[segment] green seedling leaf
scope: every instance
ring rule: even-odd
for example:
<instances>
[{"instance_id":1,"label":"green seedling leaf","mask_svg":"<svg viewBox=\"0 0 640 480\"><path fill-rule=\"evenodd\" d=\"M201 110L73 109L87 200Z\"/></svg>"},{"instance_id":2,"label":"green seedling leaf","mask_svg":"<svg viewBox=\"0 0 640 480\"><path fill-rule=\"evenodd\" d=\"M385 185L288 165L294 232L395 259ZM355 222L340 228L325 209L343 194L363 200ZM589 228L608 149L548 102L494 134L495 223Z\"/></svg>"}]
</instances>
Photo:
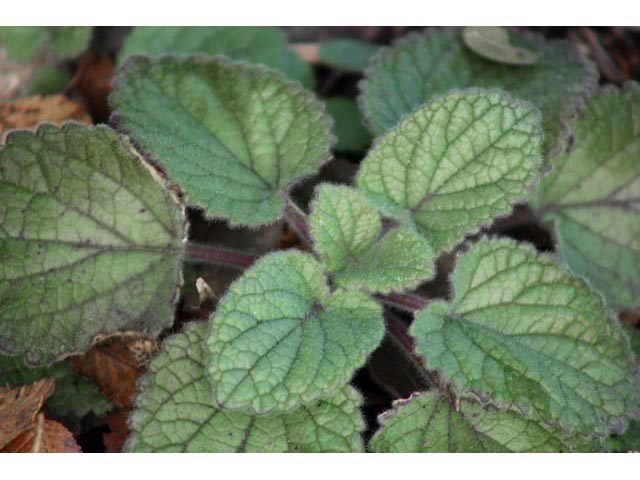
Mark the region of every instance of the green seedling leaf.
<instances>
[{"instance_id":1,"label":"green seedling leaf","mask_svg":"<svg viewBox=\"0 0 640 480\"><path fill-rule=\"evenodd\" d=\"M392 228L383 234L382 220L377 210L368 204L364 195L358 190L345 186L324 184L319 186L317 196L312 205L312 210L309 221L315 249L338 286L346 288L363 288L375 292L401 291L415 286L435 273L431 248L426 240L421 235L407 227Z\"/></svg>"},{"instance_id":2,"label":"green seedling leaf","mask_svg":"<svg viewBox=\"0 0 640 480\"><path fill-rule=\"evenodd\" d=\"M335 69L348 72L359 73L363 72L366 68L371 57L378 51L379 47L371 43L360 40L343 38L324 41L320 43L319 56L320 62Z\"/></svg>"},{"instance_id":3,"label":"green seedling leaf","mask_svg":"<svg viewBox=\"0 0 640 480\"><path fill-rule=\"evenodd\" d=\"M283 31L276 27L246 27L228 26L206 27L176 26L165 27L155 26L135 27L125 41L118 57L118 63L123 64L126 59L135 54L158 56L166 54L202 54L211 56L224 55L237 60L243 60L253 63L259 63L281 71L294 80L299 81L308 88L313 88L313 78L311 67L300 59L296 54L288 49L287 40Z\"/></svg>"},{"instance_id":4,"label":"green seedling leaf","mask_svg":"<svg viewBox=\"0 0 640 480\"><path fill-rule=\"evenodd\" d=\"M326 100L326 106L328 111L334 122L334 127L338 141L334 147L336 151L351 152L357 153L365 150L371 140L371 136L364 126L362 120L361 116L355 101L342 98L331 98Z\"/></svg>"},{"instance_id":5,"label":"green seedling leaf","mask_svg":"<svg viewBox=\"0 0 640 480\"><path fill-rule=\"evenodd\" d=\"M166 340L162 351L150 364L148 373L141 381L135 409L130 418L131 435L125 450L136 452L358 452L363 450L360 434L365 428L359 409L362 397L352 388L347 385L330 396L289 413L256 416L244 411L219 410L213 401L211 392L214 387L205 374L209 352L203 345L208 331L205 323L191 323L183 332Z\"/></svg>"},{"instance_id":6,"label":"green seedling leaf","mask_svg":"<svg viewBox=\"0 0 640 480\"><path fill-rule=\"evenodd\" d=\"M6 26L0 28L0 47L6 48L8 58L24 63L32 61L40 55L49 51L60 57L70 57L78 55L88 48L92 27L65 27L27 26Z\"/></svg>"},{"instance_id":7,"label":"green seedling leaf","mask_svg":"<svg viewBox=\"0 0 640 480\"><path fill-rule=\"evenodd\" d=\"M41 379L51 378L55 379L55 389L52 395L46 400L46 404L51 411L61 418L78 421L91 412L98 416L106 414L110 407L109 403L102 395L97 388L81 375L75 372L69 364L65 362L56 363L50 367L32 368L27 367L20 357L15 357L0 355L0 386L7 386L16 387L34 382Z\"/></svg>"},{"instance_id":8,"label":"green seedling leaf","mask_svg":"<svg viewBox=\"0 0 640 480\"><path fill-rule=\"evenodd\" d=\"M292 250L270 254L262 258L228 289L210 320L210 334L205 343L211 354L208 360L208 374L214 385L214 401L222 408L233 410L250 409L258 415L274 411L288 411L334 393L350 380L354 372L382 340L384 329L381 307L364 293L340 291L330 293L321 265L311 255Z\"/></svg>"},{"instance_id":9,"label":"green seedling leaf","mask_svg":"<svg viewBox=\"0 0 640 480\"><path fill-rule=\"evenodd\" d=\"M483 407L476 402L463 400L458 410L454 409L444 397L435 392L428 392L413 395L408 399L394 402L393 409L382 414L378 419L381 426L370 442L370 449L375 452L384 453L424 453L455 452L459 453L546 452L592 451L595 446L578 439L572 439L560 430L523 417L521 413L514 410L501 411L493 407Z\"/></svg>"},{"instance_id":10,"label":"green seedling leaf","mask_svg":"<svg viewBox=\"0 0 640 480\"><path fill-rule=\"evenodd\" d=\"M429 240L436 255L449 250L462 240L465 235L476 231L496 217L510 212L514 203L525 198L530 185L538 174L541 161L542 134L540 128L540 117L534 106L511 99L504 91L470 89L451 93L420 108L400 122L395 128L379 139L362 163L357 179L357 184L371 202L387 216L403 222L411 223Z\"/></svg>"},{"instance_id":11,"label":"green seedling leaf","mask_svg":"<svg viewBox=\"0 0 640 480\"><path fill-rule=\"evenodd\" d=\"M474 395L504 408L518 408L528 417L554 422L579 433L600 434L623 430L629 417L639 414L640 386L638 372L628 341L617 321L605 310L601 298L590 290L587 284L556 265L552 257L537 253L531 248L506 240L481 240L459 259L452 278L455 295L453 303L435 302L417 314L410 331L416 340L416 351L425 358L429 368L438 369L459 396Z\"/></svg>"},{"instance_id":12,"label":"green seedling leaf","mask_svg":"<svg viewBox=\"0 0 640 480\"><path fill-rule=\"evenodd\" d=\"M463 38L466 46L479 55L499 63L518 65L530 65L536 63L539 57L538 53L528 49L515 46L511 44L508 30L502 27L482 26L475 27L465 27L463 31Z\"/></svg>"},{"instance_id":13,"label":"green seedling leaf","mask_svg":"<svg viewBox=\"0 0 640 480\"><path fill-rule=\"evenodd\" d=\"M544 219L554 223L559 255L577 273L586 277L594 287L604 294L613 308L622 309L640 306L640 121L640 85L633 83L622 91L612 87L604 88L591 99L584 114L569 124L575 138L572 147L566 145L563 153L552 159L552 169L540 184L538 191L538 203Z\"/></svg>"},{"instance_id":14,"label":"green seedling leaf","mask_svg":"<svg viewBox=\"0 0 640 480\"><path fill-rule=\"evenodd\" d=\"M535 65L519 66L502 64L483 58L467 48L464 44L461 32L456 29L434 30L421 35L411 34L392 47L383 49L372 60L362 84L362 91L359 99L362 110L370 128L375 135L379 135L395 125L406 115L424 103L455 88L486 87L505 89L515 97L531 101L541 110L545 137L545 151L564 133L563 120L582 104L584 100L597 86L598 72L593 64L582 59L576 47L566 41L545 41L542 37L529 33L510 32L512 44L539 52L540 56Z\"/></svg>"},{"instance_id":15,"label":"green seedling leaf","mask_svg":"<svg viewBox=\"0 0 640 480\"><path fill-rule=\"evenodd\" d=\"M207 59L203 57L163 57L155 60L133 56L116 81L112 102L116 109L113 120L125 130L168 171L169 177L183 188L189 201L205 209L209 215L225 217L234 225L242 224L252 226L270 223L280 218L285 204L282 194L303 177L315 173L328 158L332 142L331 125L322 105L311 93L288 81L280 74L265 68L223 58Z\"/></svg>"},{"instance_id":16,"label":"green seedling leaf","mask_svg":"<svg viewBox=\"0 0 640 480\"><path fill-rule=\"evenodd\" d=\"M41 125L36 132L16 131L7 135L6 144L0 150L0 350L11 355L23 354L30 365L46 364L74 352L86 351L98 335L103 336L126 330L138 330L155 334L172 323L173 311L172 302L178 281L183 222L180 208L130 151L128 145L114 132L104 125L92 128L69 122L60 129L48 124Z\"/></svg>"}]
</instances>

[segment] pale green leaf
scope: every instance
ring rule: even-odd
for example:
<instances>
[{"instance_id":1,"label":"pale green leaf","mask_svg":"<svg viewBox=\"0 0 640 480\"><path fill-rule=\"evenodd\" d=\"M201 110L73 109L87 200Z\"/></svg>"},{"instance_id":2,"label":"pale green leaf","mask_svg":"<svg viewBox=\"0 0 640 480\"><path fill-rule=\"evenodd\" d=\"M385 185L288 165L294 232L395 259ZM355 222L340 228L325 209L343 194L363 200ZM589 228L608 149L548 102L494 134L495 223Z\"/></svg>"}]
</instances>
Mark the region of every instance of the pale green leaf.
<instances>
[{"instance_id":1,"label":"pale green leaf","mask_svg":"<svg viewBox=\"0 0 640 480\"><path fill-rule=\"evenodd\" d=\"M61 356L87 350L97 335L108 335L120 331L137 330L155 334L173 322L173 299L178 281L183 222L180 208L137 158L127 150L129 146L114 132L106 126L91 128L68 122L61 130L45 123L35 132L17 131L9 134L0 152L0 325L0 350L10 354L23 354L30 365L50 363Z\"/></svg>"},{"instance_id":2,"label":"pale green leaf","mask_svg":"<svg viewBox=\"0 0 640 480\"><path fill-rule=\"evenodd\" d=\"M207 59L203 57L164 57L153 60L142 57L133 57L118 77L111 99L115 108L114 121L134 137L136 141L166 169L171 180L182 186L190 202L204 208L209 215L226 217L231 223L255 226L272 222L280 218L285 202L282 194L304 176L315 173L328 158L332 140L330 122L321 103L309 92L288 81L280 74L265 68L223 58Z\"/></svg>"},{"instance_id":3,"label":"pale green leaf","mask_svg":"<svg viewBox=\"0 0 640 480\"><path fill-rule=\"evenodd\" d=\"M344 291L330 292L321 266L311 255L293 250L269 254L261 259L228 289L210 320L211 328L206 344L211 353L208 363L208 373L214 385L214 397L218 406L227 409L250 409L259 415L273 411L287 411L335 392L350 380L355 370L363 364L370 353L382 340L384 329L381 307L364 293L356 291L348 292Z\"/></svg>"},{"instance_id":4,"label":"pale green leaf","mask_svg":"<svg viewBox=\"0 0 640 480\"><path fill-rule=\"evenodd\" d=\"M514 203L526 197L530 185L539 173L542 138L539 114L533 105L517 102L503 92L492 90L468 89L451 93L420 108L378 140L362 163L357 179L358 186L375 206L387 216L411 223L429 240L436 255L449 250L462 240L465 235L474 232L497 216L508 214Z\"/></svg>"},{"instance_id":5,"label":"pale green leaf","mask_svg":"<svg viewBox=\"0 0 640 480\"><path fill-rule=\"evenodd\" d=\"M82 26L60 26L56 27L51 27L51 42L50 47L59 57L71 57L76 56L85 51L89 45L92 32L92 27Z\"/></svg>"},{"instance_id":6,"label":"pale green leaf","mask_svg":"<svg viewBox=\"0 0 640 480\"><path fill-rule=\"evenodd\" d=\"M185 331L166 340L162 351L150 364L148 373L141 381L135 408L130 418L131 435L125 449L136 452L362 452L360 433L364 430L364 422L359 410L362 398L352 387L345 386L334 394L308 406L302 407L289 413L255 416L243 411L220 410L216 407L211 393L213 386L205 374L208 352L203 346L207 331L206 324L192 323Z\"/></svg>"},{"instance_id":7,"label":"pale green leaf","mask_svg":"<svg viewBox=\"0 0 640 480\"><path fill-rule=\"evenodd\" d=\"M7 51L7 56L11 59L21 62L30 62L40 55L51 52L59 57L70 57L78 55L88 48L92 27L65 27L59 26L55 27L37 26L6 26L0 28L0 47L4 47Z\"/></svg>"},{"instance_id":8,"label":"pale green leaf","mask_svg":"<svg viewBox=\"0 0 640 480\"><path fill-rule=\"evenodd\" d=\"M570 437L560 430L523 417L521 413L514 410L501 411L491 406L483 407L476 402L465 400L461 401L458 411L451 406L446 398L435 392L413 394L409 399L394 402L393 409L384 413L378 417L380 427L369 444L370 450L381 453L427 453L450 452L466 453L535 452L562 452L584 450L591 451L595 446L580 439Z\"/></svg>"},{"instance_id":9,"label":"pale green leaf","mask_svg":"<svg viewBox=\"0 0 640 480\"><path fill-rule=\"evenodd\" d=\"M368 204L363 194L357 190L346 186L338 186L324 184L318 187L317 196L313 203L309 221L315 248L327 269L333 275L337 285L346 288L365 288L371 291L380 292L400 291L413 287L434 274L433 255L429 243L414 231L406 227L394 227L383 233L382 219L376 209Z\"/></svg>"},{"instance_id":10,"label":"pale green leaf","mask_svg":"<svg viewBox=\"0 0 640 480\"><path fill-rule=\"evenodd\" d=\"M364 71L369 63L369 59L376 53L379 47L375 45L365 41L354 39L342 38L340 39L333 39L320 42L319 57L320 62L335 69L342 70L349 72L360 73Z\"/></svg>"},{"instance_id":11,"label":"pale green leaf","mask_svg":"<svg viewBox=\"0 0 640 480\"><path fill-rule=\"evenodd\" d=\"M355 101L343 98L334 97L326 100L326 106L328 111L334 122L334 127L337 138L337 142L334 148L338 151L351 152L363 152L371 141L371 137L364 125Z\"/></svg>"},{"instance_id":12,"label":"pale green leaf","mask_svg":"<svg viewBox=\"0 0 640 480\"><path fill-rule=\"evenodd\" d=\"M512 45L531 48L541 54L535 65L519 66L502 64L483 58L470 50L464 44L461 32L456 29L434 29L421 34L410 34L392 47L383 49L372 60L362 84L362 91L359 102L373 134L379 135L398 123L403 117L424 103L455 88L476 87L503 88L517 98L532 102L541 109L545 134L545 151L564 130L562 123L565 117L577 108L597 85L598 73L593 64L581 58L576 47L564 40L545 41L542 37L528 32L511 32Z\"/></svg>"},{"instance_id":13,"label":"pale green leaf","mask_svg":"<svg viewBox=\"0 0 640 480\"><path fill-rule=\"evenodd\" d=\"M484 26L477 26L475 27L465 27L463 31L463 38L466 46L476 53L488 59L501 63L517 65L528 65L536 63L539 57L538 53L529 49L515 46L511 44L508 30L502 27Z\"/></svg>"},{"instance_id":14,"label":"pale green leaf","mask_svg":"<svg viewBox=\"0 0 640 480\"><path fill-rule=\"evenodd\" d=\"M288 49L287 40L283 31L276 27L260 27L222 26L204 27L182 26L144 26L134 28L125 41L118 57L118 63L122 64L130 55L139 54L157 56L165 54L202 54L211 56L224 55L237 60L243 60L253 63L259 63L281 71L294 80L299 81L308 88L313 87L313 79L311 67L300 59L296 54Z\"/></svg>"},{"instance_id":15,"label":"pale green leaf","mask_svg":"<svg viewBox=\"0 0 640 480\"><path fill-rule=\"evenodd\" d=\"M552 168L538 187L538 203L545 220L553 221L558 243L558 253L575 272L586 277L594 287L603 293L613 307L621 309L640 306L640 85L633 83L623 90L607 86L589 101L586 111L569 125L575 138L568 152L564 152L551 160Z\"/></svg>"},{"instance_id":16,"label":"pale green leaf","mask_svg":"<svg viewBox=\"0 0 640 480\"><path fill-rule=\"evenodd\" d=\"M587 284L556 265L552 257L536 253L532 248L505 240L481 240L459 259L452 278L455 295L452 303L435 302L417 314L411 329L418 353L424 357L429 368L439 370L455 391L462 396L473 394L503 407L519 408L527 416L558 423L577 432L602 434L623 429L629 417L640 413L640 385L637 368L626 337L615 319L605 310L601 298L590 290Z\"/></svg>"},{"instance_id":17,"label":"pale green leaf","mask_svg":"<svg viewBox=\"0 0 640 480\"><path fill-rule=\"evenodd\" d=\"M8 386L15 387L32 383L43 378L55 378L55 389L53 393L46 401L47 407L58 417L78 421L91 412L99 416L106 414L110 406L109 402L103 397L99 390L84 377L74 371L72 367L66 362L59 362L50 367L32 368L27 367L21 358L16 356L8 356L0 354L0 386Z\"/></svg>"}]
</instances>

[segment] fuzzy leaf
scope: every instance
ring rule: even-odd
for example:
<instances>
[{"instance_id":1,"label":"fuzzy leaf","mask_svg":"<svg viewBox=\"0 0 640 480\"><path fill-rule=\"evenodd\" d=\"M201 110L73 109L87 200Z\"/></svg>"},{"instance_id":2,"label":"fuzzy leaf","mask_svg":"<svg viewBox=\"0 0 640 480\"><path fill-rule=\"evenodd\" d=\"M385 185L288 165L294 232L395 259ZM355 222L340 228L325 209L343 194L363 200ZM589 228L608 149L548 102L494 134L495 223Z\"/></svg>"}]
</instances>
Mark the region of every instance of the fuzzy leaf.
<instances>
[{"instance_id":1,"label":"fuzzy leaf","mask_svg":"<svg viewBox=\"0 0 640 480\"><path fill-rule=\"evenodd\" d=\"M206 324L192 323L183 332L166 340L161 353L151 362L148 374L142 379L135 409L130 419L132 434L125 448L130 451L139 452L318 452L332 451L353 452L363 451L360 433L364 430L364 423L359 410L362 398L353 388L346 386L331 396L286 414L274 414L255 416L243 411L234 412L217 409L211 394L213 386L205 374L208 352L204 345L207 332Z\"/></svg>"},{"instance_id":2,"label":"fuzzy leaf","mask_svg":"<svg viewBox=\"0 0 640 480\"><path fill-rule=\"evenodd\" d=\"M602 434L623 429L629 416L640 414L640 383L637 369L628 342L617 321L607 313L599 296L593 293L585 283L557 266L551 256L536 253L531 247L515 244L509 240L481 240L459 259L452 278L455 295L452 303L436 302L417 314L411 329L418 353L426 359L429 368L438 369L459 395L473 394L501 406L519 408L527 415L555 422L579 432Z\"/></svg>"},{"instance_id":3,"label":"fuzzy leaf","mask_svg":"<svg viewBox=\"0 0 640 480\"><path fill-rule=\"evenodd\" d=\"M469 50L464 44L461 32L456 29L443 29L420 34L410 34L392 47L383 49L371 62L362 85L360 104L373 133L379 135L398 123L400 119L424 103L455 88L486 87L505 89L515 97L531 101L541 109L546 140L545 149L563 132L562 120L574 110L597 85L598 73L594 65L580 58L577 48L566 41L546 41L540 36L529 33L511 32L511 42L514 46L525 47L540 52L540 57L535 65L517 66L502 64L486 59Z\"/></svg>"},{"instance_id":4,"label":"fuzzy leaf","mask_svg":"<svg viewBox=\"0 0 640 480\"><path fill-rule=\"evenodd\" d=\"M260 260L229 288L210 320L211 328L206 344L211 353L208 363L208 373L213 383L216 404L226 409L250 409L259 415L273 411L287 411L333 393L350 380L355 370L363 364L370 353L382 340L384 329L381 307L364 293L339 291L330 294L321 265L310 255L292 250L267 255Z\"/></svg>"},{"instance_id":5,"label":"fuzzy leaf","mask_svg":"<svg viewBox=\"0 0 640 480\"><path fill-rule=\"evenodd\" d=\"M400 291L413 287L434 274L433 256L429 243L414 231L406 227L393 228L382 235L382 220L376 209L368 205L365 196L357 190L349 187L324 184L318 187L317 197L314 201L309 221L315 248L329 272L333 273L337 285L346 288L365 288L371 291L380 292Z\"/></svg>"},{"instance_id":6,"label":"fuzzy leaf","mask_svg":"<svg viewBox=\"0 0 640 480\"><path fill-rule=\"evenodd\" d=\"M313 87L313 78L310 66L304 62L294 53L288 50L287 40L283 31L276 27L249 27L227 26L208 27L176 26L163 27L159 26L135 27L126 39L118 57L118 63L122 64L130 55L139 54L157 56L165 54L203 54L211 56L224 55L234 59L263 64L283 72L291 79L299 81L308 88Z\"/></svg>"},{"instance_id":7,"label":"fuzzy leaf","mask_svg":"<svg viewBox=\"0 0 640 480\"><path fill-rule=\"evenodd\" d=\"M82 376L73 371L68 363L62 362L55 364L50 367L30 368L26 366L20 357L13 357L0 355L0 386L18 386L30 383L40 379L47 378L55 379L55 391L46 401L47 406L59 417L66 419L80 420L91 411L98 416L105 414L110 407L109 403L94 386Z\"/></svg>"},{"instance_id":8,"label":"fuzzy leaf","mask_svg":"<svg viewBox=\"0 0 640 480\"><path fill-rule=\"evenodd\" d=\"M513 204L526 196L530 184L539 172L542 138L539 115L533 106L513 100L501 91L470 89L451 93L422 107L406 118L395 128L379 139L362 163L357 179L358 186L375 206L387 216L412 223L430 242L436 255L449 250L462 240L465 234L473 233L497 216L509 213Z\"/></svg>"},{"instance_id":9,"label":"fuzzy leaf","mask_svg":"<svg viewBox=\"0 0 640 480\"><path fill-rule=\"evenodd\" d=\"M476 402L462 400L459 412L453 408L446 399L435 392L427 392L414 395L408 399L394 402L393 409L384 413L378 417L380 428L370 442L370 449L375 452L418 453L456 452L474 453L479 452L495 453L506 452L563 452L581 450L592 450L594 446L579 440L570 438L559 429L543 425L535 421L527 419L515 410L501 411L493 407L483 407Z\"/></svg>"},{"instance_id":10,"label":"fuzzy leaf","mask_svg":"<svg viewBox=\"0 0 640 480\"><path fill-rule=\"evenodd\" d=\"M336 39L327 40L320 43L319 56L320 62L335 69L356 73L360 73L364 71L369 63L369 59L376 53L379 47L373 44L360 40L346 38Z\"/></svg>"},{"instance_id":11,"label":"fuzzy leaf","mask_svg":"<svg viewBox=\"0 0 640 480\"><path fill-rule=\"evenodd\" d=\"M620 309L640 306L640 85L633 83L622 91L612 87L603 89L591 99L585 112L570 124L575 139L570 151L552 159L552 169L539 186L539 203L544 219L554 222L559 254L575 272L586 277L594 287L603 293L613 307Z\"/></svg>"},{"instance_id":12,"label":"fuzzy leaf","mask_svg":"<svg viewBox=\"0 0 640 480\"><path fill-rule=\"evenodd\" d=\"M326 107L334 122L334 127L338 141L334 147L336 151L353 152L360 152L364 151L371 140L370 134L364 127L360 113L355 102L348 99L335 97L326 100Z\"/></svg>"},{"instance_id":13,"label":"fuzzy leaf","mask_svg":"<svg viewBox=\"0 0 640 480\"><path fill-rule=\"evenodd\" d=\"M206 209L209 215L226 217L231 223L255 226L272 222L280 218L285 202L281 194L301 178L315 172L328 158L332 140L329 121L320 102L312 95L273 71L220 57L210 60L200 57L165 57L155 60L133 56L116 81L112 102L116 109L114 120L137 140L143 148L165 167L171 180L178 182L191 202Z\"/></svg>"},{"instance_id":14,"label":"fuzzy leaf","mask_svg":"<svg viewBox=\"0 0 640 480\"><path fill-rule=\"evenodd\" d=\"M97 335L107 335L124 330L139 330L155 334L172 323L173 315L172 303L178 281L179 259L183 229L180 209L137 158L127 150L128 145L108 127L89 128L69 122L60 129L44 124L34 133L19 131L9 134L6 145L0 149L0 254L3 260L0 269L0 350L13 355L24 354L29 365L47 364L64 355L88 349Z\"/></svg>"},{"instance_id":15,"label":"fuzzy leaf","mask_svg":"<svg viewBox=\"0 0 640 480\"><path fill-rule=\"evenodd\" d=\"M514 46L510 42L510 36L508 30L502 27L482 26L476 26L474 27L465 27L463 31L463 38L466 46L476 53L490 60L501 63L517 65L528 65L533 64L538 60L539 56L535 51L528 49Z\"/></svg>"}]
</instances>

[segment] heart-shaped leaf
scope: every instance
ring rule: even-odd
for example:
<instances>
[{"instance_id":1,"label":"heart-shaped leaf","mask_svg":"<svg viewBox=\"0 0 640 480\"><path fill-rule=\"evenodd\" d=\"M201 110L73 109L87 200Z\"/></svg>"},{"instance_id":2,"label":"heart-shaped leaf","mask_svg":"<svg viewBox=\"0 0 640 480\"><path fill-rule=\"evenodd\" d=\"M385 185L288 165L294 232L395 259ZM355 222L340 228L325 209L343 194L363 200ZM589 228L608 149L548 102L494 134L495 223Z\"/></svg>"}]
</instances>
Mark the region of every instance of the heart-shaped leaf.
<instances>
[{"instance_id":1,"label":"heart-shaped leaf","mask_svg":"<svg viewBox=\"0 0 640 480\"><path fill-rule=\"evenodd\" d=\"M269 254L261 259L229 288L210 320L211 328L206 344L211 354L208 360L208 373L214 386L215 401L221 407L227 409L250 409L258 415L273 411L288 411L334 393L350 380L355 370L363 364L370 353L382 340L384 329L381 307L364 293L356 291L340 291L330 293L321 265L310 255L293 250Z\"/></svg>"},{"instance_id":2,"label":"heart-shaped leaf","mask_svg":"<svg viewBox=\"0 0 640 480\"><path fill-rule=\"evenodd\" d=\"M379 416L380 428L370 442L370 449L375 452L420 453L455 452L461 453L482 452L498 453L503 452L548 452L595 451L595 445L567 435L558 428L547 426L533 420L528 420L515 410L500 411L494 407L483 407L476 402L463 400L457 410L450 405L446 398L435 392L427 392L414 395L408 399L394 402L393 409Z\"/></svg>"},{"instance_id":3,"label":"heart-shaped leaf","mask_svg":"<svg viewBox=\"0 0 640 480\"><path fill-rule=\"evenodd\" d=\"M383 234L382 222L378 211L368 204L363 194L357 190L349 187L324 184L318 187L317 196L313 203L309 221L315 248L329 272L333 273L337 285L346 288L365 288L371 291L380 292L400 291L415 286L434 274L433 255L429 243L416 232L407 227L396 227Z\"/></svg>"},{"instance_id":4,"label":"heart-shaped leaf","mask_svg":"<svg viewBox=\"0 0 640 480\"><path fill-rule=\"evenodd\" d=\"M395 125L406 115L424 103L455 88L478 87L502 88L517 98L529 100L541 109L545 136L545 152L556 138L564 133L563 120L577 109L597 86L598 72L592 63L582 59L576 47L567 41L561 40L546 41L541 37L528 32L510 31L511 42L514 46L528 48L540 53L540 57L534 65L507 65L483 58L467 48L458 29L429 30L423 34L410 34L392 47L383 49L373 58L365 76L359 101L366 119L373 133L379 135Z\"/></svg>"},{"instance_id":5,"label":"heart-shaped leaf","mask_svg":"<svg viewBox=\"0 0 640 480\"><path fill-rule=\"evenodd\" d=\"M449 250L462 240L465 235L474 232L497 216L509 213L514 203L526 197L530 185L537 175L540 167L542 137L539 114L533 105L517 102L501 91L470 89L451 93L420 108L400 122L395 128L379 139L362 163L357 179L358 186L375 206L387 216L411 223L429 240L436 255Z\"/></svg>"},{"instance_id":6,"label":"heart-shaped leaf","mask_svg":"<svg viewBox=\"0 0 640 480\"><path fill-rule=\"evenodd\" d=\"M578 432L589 434L623 430L629 418L640 413L640 377L627 339L616 320L607 313L599 296L593 293L586 283L557 266L552 257L537 253L531 248L506 240L481 240L460 258L453 274L454 299L452 303L434 302L418 314L410 332L416 340L416 349L426 360L429 368L438 369L459 395L474 394L501 407L518 408L527 416L555 422Z\"/></svg>"},{"instance_id":7,"label":"heart-shaped leaf","mask_svg":"<svg viewBox=\"0 0 640 480\"><path fill-rule=\"evenodd\" d=\"M10 354L24 354L29 365L46 364L68 354L87 350L98 335L102 336L125 330L139 330L154 334L173 323L173 301L178 282L183 222L181 210L162 185L157 182L120 137L108 127L99 126L94 129L69 122L59 129L45 123L34 133L18 130L8 135L6 144L0 151L0 350Z\"/></svg>"},{"instance_id":8,"label":"heart-shaped leaf","mask_svg":"<svg viewBox=\"0 0 640 480\"><path fill-rule=\"evenodd\" d=\"M192 203L204 208L208 214L227 218L231 223L255 226L272 222L280 218L285 204L282 194L303 177L316 172L328 158L332 140L330 122L321 103L309 92L304 91L299 85L288 82L283 75L265 68L223 58L207 59L203 57L163 57L153 60L142 57L132 57L116 81L112 102L116 110L113 120L123 128L166 169L171 180L178 183Z\"/></svg>"},{"instance_id":9,"label":"heart-shaped leaf","mask_svg":"<svg viewBox=\"0 0 640 480\"><path fill-rule=\"evenodd\" d=\"M606 87L590 100L586 112L570 124L574 138L573 145L551 160L552 168L538 187L538 203L544 219L553 221L558 242L558 253L575 272L588 278L594 287L604 293L611 305L620 309L640 306L640 121L640 86L635 82L622 91L612 87Z\"/></svg>"},{"instance_id":10,"label":"heart-shaped leaf","mask_svg":"<svg viewBox=\"0 0 640 480\"><path fill-rule=\"evenodd\" d=\"M365 428L359 409L362 397L352 388L347 385L328 398L285 414L273 414L258 416L242 411L231 412L217 408L211 394L213 387L205 373L209 352L204 346L207 331L206 324L192 323L185 331L166 340L162 351L150 364L148 373L141 381L135 409L130 419L131 436L126 446L127 450L137 452L321 452L331 451L354 452L362 451L361 433Z\"/></svg>"}]
</instances>

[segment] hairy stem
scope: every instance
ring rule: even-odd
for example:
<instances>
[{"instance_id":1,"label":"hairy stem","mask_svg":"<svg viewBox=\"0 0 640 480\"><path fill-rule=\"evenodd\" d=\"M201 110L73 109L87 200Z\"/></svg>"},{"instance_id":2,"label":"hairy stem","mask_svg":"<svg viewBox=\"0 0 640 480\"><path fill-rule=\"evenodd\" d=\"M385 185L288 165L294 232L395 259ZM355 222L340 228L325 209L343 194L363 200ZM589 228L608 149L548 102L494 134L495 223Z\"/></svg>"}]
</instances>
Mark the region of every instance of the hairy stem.
<instances>
[{"instance_id":1,"label":"hairy stem","mask_svg":"<svg viewBox=\"0 0 640 480\"><path fill-rule=\"evenodd\" d=\"M307 216L303 210L295 204L295 202L290 197L286 197L286 204L284 212L284 217L300 238L307 246L312 246L312 240L309 231Z\"/></svg>"},{"instance_id":2,"label":"hairy stem","mask_svg":"<svg viewBox=\"0 0 640 480\"><path fill-rule=\"evenodd\" d=\"M191 243L187 243L185 247L185 260L191 262L199 262L210 263L240 268L242 269L250 267L257 259L257 256L220 248L212 245L208 245Z\"/></svg>"}]
</instances>

